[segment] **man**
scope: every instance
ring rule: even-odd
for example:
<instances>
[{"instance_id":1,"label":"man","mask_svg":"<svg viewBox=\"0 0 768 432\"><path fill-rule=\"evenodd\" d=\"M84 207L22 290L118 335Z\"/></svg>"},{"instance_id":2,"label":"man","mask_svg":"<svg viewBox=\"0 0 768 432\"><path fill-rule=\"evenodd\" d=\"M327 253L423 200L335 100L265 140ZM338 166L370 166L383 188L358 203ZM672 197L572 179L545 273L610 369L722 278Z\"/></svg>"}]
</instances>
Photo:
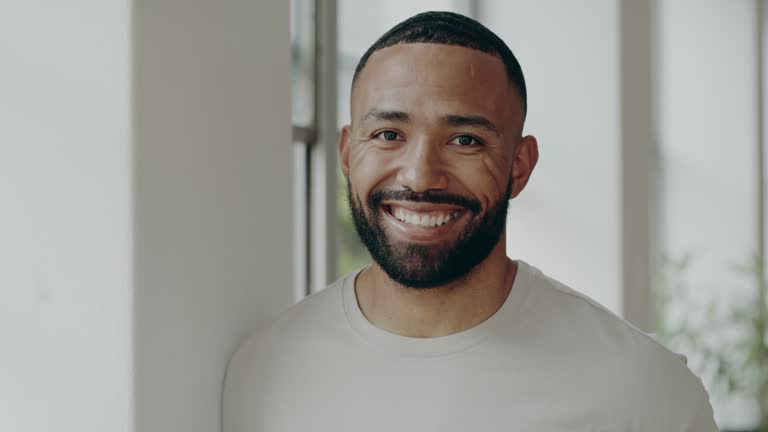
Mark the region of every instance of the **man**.
<instances>
[{"instance_id":1,"label":"man","mask_svg":"<svg viewBox=\"0 0 768 432\"><path fill-rule=\"evenodd\" d=\"M280 319L245 342L230 363L224 397L224 432L265 431L648 431L713 432L717 430L706 391L681 359L592 300L551 279L524 262L507 259L505 223L508 201L522 192L538 160L536 138L522 135L527 103L526 87L520 66L508 47L493 33L475 21L457 14L430 12L410 18L383 35L360 60L352 85L351 124L342 129L339 149L356 229L373 257L373 264L340 280L291 308Z\"/></svg>"}]
</instances>

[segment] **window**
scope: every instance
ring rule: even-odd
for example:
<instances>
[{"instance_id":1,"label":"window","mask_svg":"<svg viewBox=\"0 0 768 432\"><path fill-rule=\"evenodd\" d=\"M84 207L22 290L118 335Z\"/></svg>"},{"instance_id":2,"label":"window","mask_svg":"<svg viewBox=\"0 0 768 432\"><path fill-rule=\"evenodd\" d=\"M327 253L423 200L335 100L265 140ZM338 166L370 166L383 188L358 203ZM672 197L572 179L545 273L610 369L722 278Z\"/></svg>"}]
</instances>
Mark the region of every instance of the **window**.
<instances>
[{"instance_id":1,"label":"window","mask_svg":"<svg viewBox=\"0 0 768 432\"><path fill-rule=\"evenodd\" d=\"M762 349L754 323L765 311L764 299L759 298L765 254L762 239L765 221L763 213L762 112L761 82L764 78L760 43L759 2L740 2L683 0L658 3L658 99L660 168L657 208L659 230L655 248L660 259L657 265L657 329L669 346L688 355L690 368L700 376L708 388L719 426L724 429L750 430L759 423L759 410L755 399L760 365L747 359L751 348Z\"/></svg>"},{"instance_id":2,"label":"window","mask_svg":"<svg viewBox=\"0 0 768 432\"><path fill-rule=\"evenodd\" d=\"M290 28L292 71L292 102L293 158L294 182L293 186L294 230L293 234L294 262L294 299L298 301L306 296L309 283L309 261L308 244L309 210L308 206L310 153L311 146L316 142L315 133L315 38L314 1L291 0Z\"/></svg>"}]
</instances>

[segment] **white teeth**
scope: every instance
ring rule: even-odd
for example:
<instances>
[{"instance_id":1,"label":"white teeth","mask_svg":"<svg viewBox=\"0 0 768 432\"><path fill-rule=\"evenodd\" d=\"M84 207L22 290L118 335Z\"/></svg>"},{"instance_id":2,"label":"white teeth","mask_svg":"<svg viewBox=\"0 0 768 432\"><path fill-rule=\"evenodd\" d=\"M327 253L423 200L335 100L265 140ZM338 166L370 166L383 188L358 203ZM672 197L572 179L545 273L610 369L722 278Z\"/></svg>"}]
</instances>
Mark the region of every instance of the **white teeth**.
<instances>
[{"instance_id":1,"label":"white teeth","mask_svg":"<svg viewBox=\"0 0 768 432\"><path fill-rule=\"evenodd\" d=\"M427 227L435 227L440 226L454 219L459 212L456 212L452 214L428 215L421 215L397 207L393 209L392 214L395 218L403 222L413 225Z\"/></svg>"}]
</instances>

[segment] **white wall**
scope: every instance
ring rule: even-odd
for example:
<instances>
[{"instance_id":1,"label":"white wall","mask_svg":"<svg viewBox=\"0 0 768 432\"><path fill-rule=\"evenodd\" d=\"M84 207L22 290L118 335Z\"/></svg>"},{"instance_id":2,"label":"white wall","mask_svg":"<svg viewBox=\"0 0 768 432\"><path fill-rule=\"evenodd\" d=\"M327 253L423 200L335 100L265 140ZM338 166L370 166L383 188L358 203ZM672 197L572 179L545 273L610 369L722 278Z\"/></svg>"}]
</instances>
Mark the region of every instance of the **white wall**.
<instances>
[{"instance_id":1,"label":"white wall","mask_svg":"<svg viewBox=\"0 0 768 432\"><path fill-rule=\"evenodd\" d=\"M0 3L0 287L0 431L218 431L221 387L227 360L241 337L292 303L291 226L290 52L288 44L288 2L194 1L173 0L146 2L80 0L71 2L21 1Z\"/></svg>"},{"instance_id":2,"label":"white wall","mask_svg":"<svg viewBox=\"0 0 768 432\"><path fill-rule=\"evenodd\" d=\"M130 23L130 3L126 0L75 0L67 2L43 1L0 2L0 431L126 432L132 429L131 327L132 257Z\"/></svg>"},{"instance_id":3,"label":"white wall","mask_svg":"<svg viewBox=\"0 0 768 432\"><path fill-rule=\"evenodd\" d=\"M617 313L622 313L621 258L620 148L619 45L619 3L615 0L584 0L576 2L560 0L483 0L480 4L480 20L501 37L513 51L522 65L528 86L529 108L524 134L535 135L539 140L540 160L525 191L511 202L507 236L508 255L523 259L576 289L592 297Z\"/></svg>"},{"instance_id":4,"label":"white wall","mask_svg":"<svg viewBox=\"0 0 768 432\"><path fill-rule=\"evenodd\" d=\"M135 3L134 24L135 204L136 278L134 316L136 423L138 432L218 431L221 386L228 357L249 329L293 303L291 250L292 246L289 17L288 2L208 1L171 0Z\"/></svg>"}]
</instances>

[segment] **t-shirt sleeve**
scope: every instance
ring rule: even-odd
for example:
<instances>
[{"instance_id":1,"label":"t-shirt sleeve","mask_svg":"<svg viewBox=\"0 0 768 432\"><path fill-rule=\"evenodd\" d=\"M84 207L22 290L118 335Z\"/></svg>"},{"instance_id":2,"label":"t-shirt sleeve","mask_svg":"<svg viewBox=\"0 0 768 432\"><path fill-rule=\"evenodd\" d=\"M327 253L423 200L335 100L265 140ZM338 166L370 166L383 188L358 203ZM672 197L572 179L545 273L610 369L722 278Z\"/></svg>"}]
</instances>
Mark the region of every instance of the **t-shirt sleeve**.
<instances>
[{"instance_id":1,"label":"t-shirt sleeve","mask_svg":"<svg viewBox=\"0 0 768 432\"><path fill-rule=\"evenodd\" d=\"M251 425L249 424L252 420L248 418L249 411L246 405L248 395L245 380L245 365L242 364L242 356L237 352L230 362L226 372L222 398L222 428L223 432L246 432Z\"/></svg>"},{"instance_id":2,"label":"t-shirt sleeve","mask_svg":"<svg viewBox=\"0 0 768 432\"><path fill-rule=\"evenodd\" d=\"M685 432L720 432L714 420L714 413L707 395L706 392L703 396L689 425L685 430Z\"/></svg>"},{"instance_id":3,"label":"t-shirt sleeve","mask_svg":"<svg viewBox=\"0 0 768 432\"><path fill-rule=\"evenodd\" d=\"M222 398L222 412L221 423L223 432L250 432L262 429L258 423L258 414L257 410L259 397L259 380L260 374L257 366L261 363L258 355L260 351L258 332L242 343L230 360L225 375Z\"/></svg>"}]
</instances>

